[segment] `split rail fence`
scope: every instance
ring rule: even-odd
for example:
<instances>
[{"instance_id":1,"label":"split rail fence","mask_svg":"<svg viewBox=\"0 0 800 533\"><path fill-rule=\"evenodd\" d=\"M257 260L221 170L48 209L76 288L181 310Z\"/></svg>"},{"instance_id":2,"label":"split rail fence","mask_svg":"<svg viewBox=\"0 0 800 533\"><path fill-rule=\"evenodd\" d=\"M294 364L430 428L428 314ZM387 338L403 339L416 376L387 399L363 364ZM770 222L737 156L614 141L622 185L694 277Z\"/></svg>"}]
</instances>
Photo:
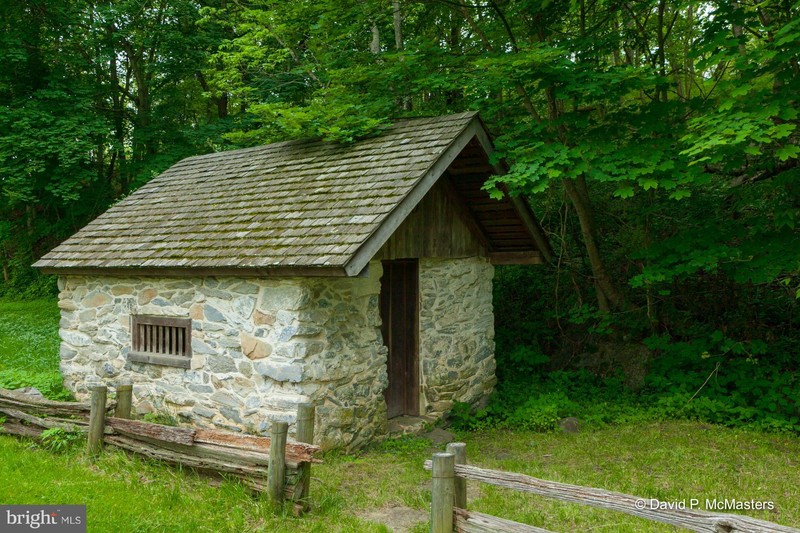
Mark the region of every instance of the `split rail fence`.
<instances>
[{"instance_id":1,"label":"split rail fence","mask_svg":"<svg viewBox=\"0 0 800 533\"><path fill-rule=\"evenodd\" d=\"M107 387L93 387L90 403L54 401L15 391L0 389L0 417L6 418L0 426L0 432L39 439L44 431L54 428L87 435L87 452L93 457L101 453L104 445L111 445L146 457L193 468L204 473L229 475L237 478L254 490L267 493L276 502L293 501L297 512L307 509L311 463L321 463L317 456L321 448L312 444L314 431L314 405L300 403L297 415L296 442L287 442L288 426L287 422L272 422L270 437L242 435L221 430L177 427L140 421L131 419L132 385L118 385L116 389L116 401L107 401Z\"/></svg>"},{"instance_id":2,"label":"split rail fence","mask_svg":"<svg viewBox=\"0 0 800 533\"><path fill-rule=\"evenodd\" d=\"M616 492L543 480L525 475L481 468L468 465L466 459L466 445L462 443L452 443L447 446L446 452L434 454L432 460L425 461L424 468L432 471L431 533L450 533L454 532L475 533L553 533L548 530L482 513L467 510L466 487L467 480L477 481L501 487L535 494L557 500L621 512L703 533L800 533L798 529L742 515L694 510L652 508L651 500Z\"/></svg>"}]
</instances>

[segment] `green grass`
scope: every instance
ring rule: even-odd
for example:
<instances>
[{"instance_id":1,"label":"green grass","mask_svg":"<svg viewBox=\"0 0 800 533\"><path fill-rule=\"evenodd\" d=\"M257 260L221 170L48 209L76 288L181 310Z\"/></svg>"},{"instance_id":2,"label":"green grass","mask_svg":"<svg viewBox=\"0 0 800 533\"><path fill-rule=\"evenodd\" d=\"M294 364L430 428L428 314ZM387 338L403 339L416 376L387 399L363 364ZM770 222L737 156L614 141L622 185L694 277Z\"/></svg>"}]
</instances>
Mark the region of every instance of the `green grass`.
<instances>
[{"instance_id":1,"label":"green grass","mask_svg":"<svg viewBox=\"0 0 800 533\"><path fill-rule=\"evenodd\" d=\"M303 531L386 532L385 526L360 519L371 510L405 506L424 511L429 503L430 474L421 465L435 450L429 442L418 438L386 443L356 456L328 453L324 465L315 465L312 472L312 512L300 519L270 505L265 498L254 497L235 481L218 484L209 478L107 449L94 464L86 459L78 448L67 454L54 454L31 443L11 437L0 437L0 479L8 481L0 486L0 503L87 504L90 531L119 531L122 523L127 531ZM797 484L797 473L800 468L800 443L795 437L755 433L688 422L669 422L591 431L575 435L499 432L463 433L471 464L528 474L550 480L596 487L667 501L695 498L773 501L774 512L751 512L746 514L792 526L800 526L800 489ZM666 526L614 512L597 510L471 482L469 508L557 531L583 530L650 532L672 530ZM426 532L427 526L420 523L413 531Z\"/></svg>"},{"instance_id":2,"label":"green grass","mask_svg":"<svg viewBox=\"0 0 800 533\"><path fill-rule=\"evenodd\" d=\"M795 480L800 469L800 440L793 436L773 435L685 421L671 421L609 428L572 435L556 433L546 434L484 432L467 437L472 460L490 468L523 473L548 480L600 488L665 501L700 500L700 509L705 509L705 499L726 499L770 501L775 503L774 512L747 512L751 516L793 526L800 526L800 488ZM653 532L671 530L666 526L617 513L568 504L484 485L479 498L473 502L473 508L557 531L588 530Z\"/></svg>"},{"instance_id":3,"label":"green grass","mask_svg":"<svg viewBox=\"0 0 800 533\"><path fill-rule=\"evenodd\" d=\"M68 454L55 455L12 437L0 437L0 478L7 481L0 486L0 501L5 504L87 504L89 531L159 532L164 531L209 532L276 531L383 531L341 511L344 498L323 483L315 482L317 510L306 518L296 519L271 506L265 498L255 498L242 486L234 482L218 482L167 466L134 458L120 452L108 450L93 464L77 449Z\"/></svg>"},{"instance_id":4,"label":"green grass","mask_svg":"<svg viewBox=\"0 0 800 533\"><path fill-rule=\"evenodd\" d=\"M23 302L0 300L0 388L17 388L25 386L34 386L51 399L68 399L69 395L63 387L59 370L59 348L60 340L58 334L59 311L54 300L38 300Z\"/></svg>"},{"instance_id":5,"label":"green grass","mask_svg":"<svg viewBox=\"0 0 800 533\"><path fill-rule=\"evenodd\" d=\"M436 450L426 440L409 438L386 442L358 455L326 454L323 465L315 465L312 474L312 512L298 519L231 481L219 481L108 449L94 463L84 458L81 442L66 453L53 453L32 442L7 436L0 437L0 504L87 504L89 531L174 532L190 531L383 532L387 527L364 519L367 514L400 506L426 511L429 502L430 476L421 465ZM732 429L695 422L676 421L633 424L588 430L578 434L489 431L462 434L471 464L526 474L545 479L611 490L668 501L718 499L772 501L776 506L773 512L747 512L751 516L800 527L800 489L796 481L800 465L800 440L795 436ZM0 386L35 385L52 396L62 394L58 374L57 310L53 301L20 303L0 301ZM485 485L469 483L470 508L556 531L582 530L648 532L672 530L665 526L622 514L568 504ZM424 533L428 525L421 523L412 530Z\"/></svg>"}]
</instances>

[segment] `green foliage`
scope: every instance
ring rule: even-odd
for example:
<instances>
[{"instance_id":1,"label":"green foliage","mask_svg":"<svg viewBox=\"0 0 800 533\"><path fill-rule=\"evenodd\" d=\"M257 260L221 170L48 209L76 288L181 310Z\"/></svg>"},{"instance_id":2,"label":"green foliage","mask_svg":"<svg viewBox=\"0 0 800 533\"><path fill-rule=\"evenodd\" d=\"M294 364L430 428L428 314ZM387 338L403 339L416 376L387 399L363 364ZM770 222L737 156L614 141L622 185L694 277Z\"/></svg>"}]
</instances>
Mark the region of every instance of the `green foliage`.
<instances>
[{"instance_id":1,"label":"green foliage","mask_svg":"<svg viewBox=\"0 0 800 533\"><path fill-rule=\"evenodd\" d=\"M498 267L494 286L497 362L499 383L486 408L475 410L466 404L456 404L451 415L455 426L466 429L502 428L552 430L560 419L572 415L591 427L665 420L686 419L761 430L800 433L798 358L800 344L797 335L798 316L793 292L784 292L776 285L765 287L751 286L733 297L729 292L736 283L723 273L662 284L676 307L663 306L661 319L670 324L670 333L653 333L647 326L639 324L635 314L607 315L575 299L570 287L562 294L552 272L530 267ZM616 362L601 364L600 348L611 339L612 347L631 346L633 357L643 359L637 366L647 373L634 390ZM558 313L548 301L552 293L559 299ZM566 351L571 346L582 352Z\"/></svg>"},{"instance_id":2,"label":"green foliage","mask_svg":"<svg viewBox=\"0 0 800 533\"><path fill-rule=\"evenodd\" d=\"M351 143L358 139L378 134L387 125L385 120L368 118L370 114L379 114L378 109L372 112L359 102L347 103L335 100L331 102L324 98L319 98L300 108L281 103L265 104L255 104L250 109L249 130L227 133L225 138L238 145L263 144L280 140L317 138L342 143Z\"/></svg>"},{"instance_id":3,"label":"green foliage","mask_svg":"<svg viewBox=\"0 0 800 533\"><path fill-rule=\"evenodd\" d=\"M178 422L176 418L168 413L159 412L155 412L146 413L142 418L143 421L155 424L170 426L177 426Z\"/></svg>"},{"instance_id":4,"label":"green foliage","mask_svg":"<svg viewBox=\"0 0 800 533\"><path fill-rule=\"evenodd\" d=\"M776 343L771 347L759 340L744 342L728 338L720 331L715 331L707 338L684 342L671 342L665 337L652 338L648 342L662 353L654 362L646 384L651 394L664 396L657 401L657 408L662 409L665 416L695 419L735 426L752 426L794 431L800 431L800 411L796 399L800 393L800 383L797 379L793 353L782 352L786 349L796 350L796 343Z\"/></svg>"},{"instance_id":5,"label":"green foliage","mask_svg":"<svg viewBox=\"0 0 800 533\"><path fill-rule=\"evenodd\" d=\"M770 382L759 380L753 389L729 393L719 390L702 390L696 395L652 382L644 391L636 392L620 388L620 380L595 378L598 382L590 386L585 385L587 377L583 372L563 372L539 381L532 381L512 387L501 387L492 398L487 408L474 410L468 404L457 403L450 415L455 428L468 430L511 429L545 432L556 430L564 417L577 417L585 427L600 428L615 425L670 420L692 420L762 431L800 433L800 417L796 402L785 395L792 394L797 395L800 389L795 382L779 384L777 393L763 387ZM581 387L565 386L565 381L585 382ZM762 391L762 396L754 396L748 393ZM550 390L558 392L538 392Z\"/></svg>"},{"instance_id":6,"label":"green foliage","mask_svg":"<svg viewBox=\"0 0 800 533\"><path fill-rule=\"evenodd\" d=\"M625 386L623 376L599 377L585 370L538 372L502 381L485 409L474 410L467 404L456 404L451 414L454 425L459 428L475 430L497 428L549 431L557 428L559 420L569 416L576 417L591 427L647 421L685 419L761 430L800 433L800 410L796 398L800 397L800 387L794 366L794 355L775 350L789 346L777 344L772 348L759 341L746 342L735 341L716 331L709 338L683 342L672 342L664 337L654 337L648 340L650 347L660 352L653 362L643 389L634 391Z\"/></svg>"},{"instance_id":7,"label":"green foliage","mask_svg":"<svg viewBox=\"0 0 800 533\"><path fill-rule=\"evenodd\" d=\"M72 397L62 384L62 378L58 369L60 340L58 334L59 310L52 299L21 302L0 300L0 387L11 389L33 386L50 399L68 400Z\"/></svg>"},{"instance_id":8,"label":"green foliage","mask_svg":"<svg viewBox=\"0 0 800 533\"><path fill-rule=\"evenodd\" d=\"M653 419L654 417L637 405L638 397L623 387L621 378L599 378L586 371L562 371L546 373L538 378L519 379L513 382L501 382L485 409L474 410L468 404L457 403L451 414L454 425L461 429L479 430L492 429L518 429L542 432L548 432L557 429L561 420L568 417L578 417L584 425L597 428L613 424L629 423Z\"/></svg>"},{"instance_id":9,"label":"green foliage","mask_svg":"<svg viewBox=\"0 0 800 533\"><path fill-rule=\"evenodd\" d=\"M0 295L29 297L51 295L52 284L30 269L31 263L57 243L78 230L111 203L179 159L221 145L219 135L228 127L225 118L213 113L219 123L208 125L208 105L198 97L203 92L196 78L210 42L193 27L198 16L196 3L180 0L157 7L151 2L118 2L94 5L55 0L46 2L6 2L0 9L0 30L3 35L0 50L0 132L0 269Z\"/></svg>"},{"instance_id":10,"label":"green foliage","mask_svg":"<svg viewBox=\"0 0 800 533\"><path fill-rule=\"evenodd\" d=\"M61 374L57 371L44 372L33 372L24 370L8 369L4 369L0 371L0 388L9 389L15 389L27 387L33 387L40 391L44 396L50 399L68 401L73 399L71 394L63 387Z\"/></svg>"},{"instance_id":11,"label":"green foliage","mask_svg":"<svg viewBox=\"0 0 800 533\"><path fill-rule=\"evenodd\" d=\"M552 293L553 277L542 276L542 271L517 266L497 267L495 272L494 293L493 297L496 320L495 333L497 372L501 380L514 375L537 373L546 368L551 358L545 353L552 352L557 344L557 330L548 319L554 314L548 298Z\"/></svg>"},{"instance_id":12,"label":"green foliage","mask_svg":"<svg viewBox=\"0 0 800 533\"><path fill-rule=\"evenodd\" d=\"M81 434L77 432L70 432L60 428L50 428L43 431L41 435L41 446L51 452L56 453L65 453L76 449L79 444L85 441L85 437Z\"/></svg>"},{"instance_id":13,"label":"green foliage","mask_svg":"<svg viewBox=\"0 0 800 533\"><path fill-rule=\"evenodd\" d=\"M555 429L560 419L564 418L564 413L569 411L569 400L561 393L539 395L530 398L512 412L504 423L509 427L535 431L549 431Z\"/></svg>"},{"instance_id":14,"label":"green foliage","mask_svg":"<svg viewBox=\"0 0 800 533\"><path fill-rule=\"evenodd\" d=\"M52 275L46 275L28 267L30 265L17 265L17 268L13 268L15 275L8 284L0 285L0 298L8 300L37 300L56 297L58 293L57 282L57 277Z\"/></svg>"}]
</instances>

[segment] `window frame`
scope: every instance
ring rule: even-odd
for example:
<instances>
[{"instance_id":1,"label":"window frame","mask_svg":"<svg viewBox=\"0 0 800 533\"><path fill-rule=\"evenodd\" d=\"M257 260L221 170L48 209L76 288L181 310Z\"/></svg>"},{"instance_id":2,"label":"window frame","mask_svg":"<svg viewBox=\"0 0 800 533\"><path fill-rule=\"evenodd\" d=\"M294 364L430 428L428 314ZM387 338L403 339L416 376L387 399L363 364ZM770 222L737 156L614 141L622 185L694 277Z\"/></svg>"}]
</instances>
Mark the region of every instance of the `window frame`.
<instances>
[{"instance_id":1,"label":"window frame","mask_svg":"<svg viewBox=\"0 0 800 533\"><path fill-rule=\"evenodd\" d=\"M128 361L189 369L191 367L192 351L191 347L192 319L186 318L131 314L130 321L131 343L129 352L127 357ZM149 326L156 328L163 327L173 329L180 329L184 330L182 346L174 353L164 353L145 349L146 344L154 342L152 336L146 341L144 336L140 335L140 326ZM156 342L162 341L165 337L156 337ZM178 340L180 336L171 337L173 341ZM165 345L172 346L167 338Z\"/></svg>"}]
</instances>

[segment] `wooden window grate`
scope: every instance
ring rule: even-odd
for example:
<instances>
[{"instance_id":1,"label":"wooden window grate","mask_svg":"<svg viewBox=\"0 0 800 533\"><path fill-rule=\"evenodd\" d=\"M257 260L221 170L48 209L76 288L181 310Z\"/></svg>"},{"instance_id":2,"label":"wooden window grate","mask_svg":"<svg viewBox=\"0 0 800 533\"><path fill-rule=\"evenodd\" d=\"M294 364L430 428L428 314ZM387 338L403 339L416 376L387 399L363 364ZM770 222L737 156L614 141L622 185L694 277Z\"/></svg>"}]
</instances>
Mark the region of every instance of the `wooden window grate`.
<instances>
[{"instance_id":1,"label":"wooden window grate","mask_svg":"<svg viewBox=\"0 0 800 533\"><path fill-rule=\"evenodd\" d=\"M141 316L133 315L132 320L132 350L138 353L191 358L191 319L185 318L176 318Z\"/></svg>"}]
</instances>

